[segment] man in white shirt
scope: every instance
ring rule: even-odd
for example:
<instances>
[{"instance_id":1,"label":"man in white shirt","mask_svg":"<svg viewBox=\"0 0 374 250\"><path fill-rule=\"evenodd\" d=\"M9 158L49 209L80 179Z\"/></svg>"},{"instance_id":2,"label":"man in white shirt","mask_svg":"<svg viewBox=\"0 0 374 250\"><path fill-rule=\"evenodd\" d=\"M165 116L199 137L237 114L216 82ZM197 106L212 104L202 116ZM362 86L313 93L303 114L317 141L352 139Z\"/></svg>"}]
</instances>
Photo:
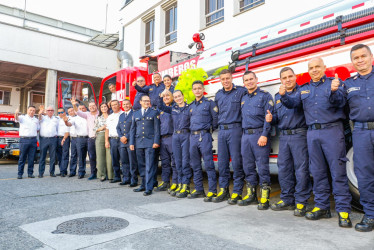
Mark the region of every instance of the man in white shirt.
<instances>
[{"instance_id":1,"label":"man in white shirt","mask_svg":"<svg viewBox=\"0 0 374 250\"><path fill-rule=\"evenodd\" d=\"M49 171L51 177L56 177L55 172L56 149L57 145L58 120L54 115L54 110L52 106L48 106L46 110L46 115L44 115L44 107L42 104L39 108L40 133L40 149L41 153L39 167L39 178L43 178L44 173L45 169L45 164L47 152L49 152L50 162L50 167Z\"/></svg>"},{"instance_id":2,"label":"man in white shirt","mask_svg":"<svg viewBox=\"0 0 374 250\"><path fill-rule=\"evenodd\" d=\"M80 179L84 178L86 171L86 164L87 148L88 132L87 125L87 121L84 119L78 116L77 116L73 118L74 119L68 117L64 117L65 124L69 127L74 127L76 134L77 134L76 139L76 143L78 159L79 168L78 171L78 179ZM84 112L87 110L83 107L79 106L79 109ZM74 173L75 175L75 170Z\"/></svg>"},{"instance_id":3,"label":"man in white shirt","mask_svg":"<svg viewBox=\"0 0 374 250\"><path fill-rule=\"evenodd\" d=\"M58 128L57 151L57 158L59 163L60 173L61 177L65 177L67 174L67 169L69 162L69 151L70 145L69 128L65 123L63 119L66 115L65 110L62 108L58 108L58 115L59 119Z\"/></svg>"},{"instance_id":4,"label":"man in white shirt","mask_svg":"<svg viewBox=\"0 0 374 250\"><path fill-rule=\"evenodd\" d=\"M112 165L114 172L114 179L109 182L112 183L121 182L120 161L120 152L119 154L120 146L120 139L117 132L117 127L119 119L119 116L123 113L120 108L120 105L118 100L114 100L110 103L112 104L112 109L113 113L108 116L107 121L106 120L107 125L105 133L105 144L106 148L110 148L112 159Z\"/></svg>"},{"instance_id":5,"label":"man in white shirt","mask_svg":"<svg viewBox=\"0 0 374 250\"><path fill-rule=\"evenodd\" d=\"M27 110L27 115L19 115L19 111L20 110L16 109L15 114L15 121L20 123L19 133L20 139L20 155L18 163L18 179L22 179L24 171L24 166L26 162L26 157L28 161L28 178L36 178L33 174L34 168L34 161L35 155L37 148L37 131L39 128L39 123L38 119L34 117L36 109L34 106L29 106Z\"/></svg>"}]
</instances>

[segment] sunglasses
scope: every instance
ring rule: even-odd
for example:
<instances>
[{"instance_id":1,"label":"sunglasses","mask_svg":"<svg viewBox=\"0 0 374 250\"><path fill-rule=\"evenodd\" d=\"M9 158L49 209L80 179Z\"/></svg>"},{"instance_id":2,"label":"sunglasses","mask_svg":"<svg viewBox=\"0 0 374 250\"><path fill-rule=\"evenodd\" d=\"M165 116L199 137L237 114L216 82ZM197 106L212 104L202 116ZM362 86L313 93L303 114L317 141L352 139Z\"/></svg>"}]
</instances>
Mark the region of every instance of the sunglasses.
<instances>
[{"instance_id":1,"label":"sunglasses","mask_svg":"<svg viewBox=\"0 0 374 250\"><path fill-rule=\"evenodd\" d=\"M63 111L62 112L58 112L58 114L62 114L66 112Z\"/></svg>"}]
</instances>

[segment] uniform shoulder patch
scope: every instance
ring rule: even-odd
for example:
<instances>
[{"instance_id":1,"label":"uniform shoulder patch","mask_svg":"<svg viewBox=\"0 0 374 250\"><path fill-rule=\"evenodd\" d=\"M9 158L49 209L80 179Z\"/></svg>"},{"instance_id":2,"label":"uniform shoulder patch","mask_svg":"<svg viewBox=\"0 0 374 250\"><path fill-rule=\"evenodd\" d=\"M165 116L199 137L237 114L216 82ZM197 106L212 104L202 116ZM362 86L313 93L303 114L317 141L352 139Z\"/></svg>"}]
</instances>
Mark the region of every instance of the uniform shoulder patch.
<instances>
[{"instance_id":1,"label":"uniform shoulder patch","mask_svg":"<svg viewBox=\"0 0 374 250\"><path fill-rule=\"evenodd\" d=\"M273 100L269 100L269 104L272 106L274 106L274 104Z\"/></svg>"},{"instance_id":2,"label":"uniform shoulder patch","mask_svg":"<svg viewBox=\"0 0 374 250\"><path fill-rule=\"evenodd\" d=\"M301 94L306 94L310 93L310 90L305 90L301 91Z\"/></svg>"},{"instance_id":3,"label":"uniform shoulder patch","mask_svg":"<svg viewBox=\"0 0 374 250\"><path fill-rule=\"evenodd\" d=\"M216 112L218 112L218 107L216 106L212 109Z\"/></svg>"},{"instance_id":4,"label":"uniform shoulder patch","mask_svg":"<svg viewBox=\"0 0 374 250\"><path fill-rule=\"evenodd\" d=\"M160 115L164 114L163 110L162 112L161 110Z\"/></svg>"}]
</instances>

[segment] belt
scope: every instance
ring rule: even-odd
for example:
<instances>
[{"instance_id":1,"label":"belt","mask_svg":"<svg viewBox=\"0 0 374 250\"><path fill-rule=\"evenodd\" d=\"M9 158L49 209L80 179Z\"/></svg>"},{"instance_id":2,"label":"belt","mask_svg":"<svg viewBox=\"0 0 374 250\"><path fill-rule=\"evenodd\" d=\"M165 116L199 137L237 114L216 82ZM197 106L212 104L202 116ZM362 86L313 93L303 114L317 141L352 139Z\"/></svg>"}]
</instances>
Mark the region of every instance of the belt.
<instances>
[{"instance_id":1,"label":"belt","mask_svg":"<svg viewBox=\"0 0 374 250\"><path fill-rule=\"evenodd\" d=\"M233 128L241 127L241 123L231 123L233 124L219 125L219 129L222 130L227 130Z\"/></svg>"},{"instance_id":2,"label":"belt","mask_svg":"<svg viewBox=\"0 0 374 250\"><path fill-rule=\"evenodd\" d=\"M257 132L262 132L263 130L263 128L255 128L253 129L244 129L244 133L247 134L255 134Z\"/></svg>"},{"instance_id":3,"label":"belt","mask_svg":"<svg viewBox=\"0 0 374 250\"><path fill-rule=\"evenodd\" d=\"M64 138L64 136L56 136L59 138Z\"/></svg>"},{"instance_id":4,"label":"belt","mask_svg":"<svg viewBox=\"0 0 374 250\"><path fill-rule=\"evenodd\" d=\"M363 129L374 130L374 122L354 122L354 128L359 128Z\"/></svg>"},{"instance_id":5,"label":"belt","mask_svg":"<svg viewBox=\"0 0 374 250\"><path fill-rule=\"evenodd\" d=\"M97 138L93 137L89 137L89 139L91 139L95 140Z\"/></svg>"},{"instance_id":6,"label":"belt","mask_svg":"<svg viewBox=\"0 0 374 250\"><path fill-rule=\"evenodd\" d=\"M118 140L119 139L118 135L117 137L110 137L110 139L114 139Z\"/></svg>"},{"instance_id":7,"label":"belt","mask_svg":"<svg viewBox=\"0 0 374 250\"><path fill-rule=\"evenodd\" d=\"M323 129L331 127L340 125L342 123L340 122L335 122L331 123L323 123L325 124L317 123L313 124L307 127L311 130L316 130Z\"/></svg>"},{"instance_id":8,"label":"belt","mask_svg":"<svg viewBox=\"0 0 374 250\"><path fill-rule=\"evenodd\" d=\"M295 129L282 130L279 132L283 135L292 135L304 132L308 131L307 130L307 128L299 128Z\"/></svg>"},{"instance_id":9,"label":"belt","mask_svg":"<svg viewBox=\"0 0 374 250\"><path fill-rule=\"evenodd\" d=\"M197 131L191 131L191 132L193 135L197 135L205 132L206 133L210 133L210 130L195 130Z\"/></svg>"},{"instance_id":10,"label":"belt","mask_svg":"<svg viewBox=\"0 0 374 250\"><path fill-rule=\"evenodd\" d=\"M41 138L45 139L56 138L56 136L48 137L41 136Z\"/></svg>"},{"instance_id":11,"label":"belt","mask_svg":"<svg viewBox=\"0 0 374 250\"><path fill-rule=\"evenodd\" d=\"M188 129L180 129L182 130L178 130L174 131L174 133L179 134L186 133L190 133L190 130Z\"/></svg>"},{"instance_id":12,"label":"belt","mask_svg":"<svg viewBox=\"0 0 374 250\"><path fill-rule=\"evenodd\" d=\"M28 137L26 136L20 136L21 139L35 139L38 137L34 136Z\"/></svg>"},{"instance_id":13,"label":"belt","mask_svg":"<svg viewBox=\"0 0 374 250\"><path fill-rule=\"evenodd\" d=\"M88 138L88 136L77 136L77 138Z\"/></svg>"},{"instance_id":14,"label":"belt","mask_svg":"<svg viewBox=\"0 0 374 250\"><path fill-rule=\"evenodd\" d=\"M70 138L77 138L77 136L70 136Z\"/></svg>"},{"instance_id":15,"label":"belt","mask_svg":"<svg viewBox=\"0 0 374 250\"><path fill-rule=\"evenodd\" d=\"M161 138L164 139L172 136L172 134L168 134L166 135L162 135Z\"/></svg>"}]
</instances>

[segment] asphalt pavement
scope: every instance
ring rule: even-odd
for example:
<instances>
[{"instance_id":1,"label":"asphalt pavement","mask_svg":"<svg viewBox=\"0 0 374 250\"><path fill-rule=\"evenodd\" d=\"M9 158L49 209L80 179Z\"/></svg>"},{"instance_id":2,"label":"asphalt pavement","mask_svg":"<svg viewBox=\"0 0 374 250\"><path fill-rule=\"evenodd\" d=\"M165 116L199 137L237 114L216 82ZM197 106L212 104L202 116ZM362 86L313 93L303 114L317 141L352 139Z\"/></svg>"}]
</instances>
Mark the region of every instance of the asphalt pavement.
<instances>
[{"instance_id":1,"label":"asphalt pavement","mask_svg":"<svg viewBox=\"0 0 374 250\"><path fill-rule=\"evenodd\" d=\"M333 218L311 221L293 216L292 211L259 211L255 205L245 207L233 206L226 203L206 203L201 199L191 200L172 197L165 192L155 192L147 198L140 193L133 192L132 188L95 180L55 177L29 179L26 174L22 180L18 180L16 162L0 161L0 249L204 249L350 249L374 249L374 232L360 233L352 229L339 228L337 215L333 209ZM278 202L280 190L275 176L273 176L271 202ZM360 221L362 214L353 210L351 217L354 224ZM314 205L311 197L310 208ZM332 207L335 206L331 198Z\"/></svg>"}]
</instances>

